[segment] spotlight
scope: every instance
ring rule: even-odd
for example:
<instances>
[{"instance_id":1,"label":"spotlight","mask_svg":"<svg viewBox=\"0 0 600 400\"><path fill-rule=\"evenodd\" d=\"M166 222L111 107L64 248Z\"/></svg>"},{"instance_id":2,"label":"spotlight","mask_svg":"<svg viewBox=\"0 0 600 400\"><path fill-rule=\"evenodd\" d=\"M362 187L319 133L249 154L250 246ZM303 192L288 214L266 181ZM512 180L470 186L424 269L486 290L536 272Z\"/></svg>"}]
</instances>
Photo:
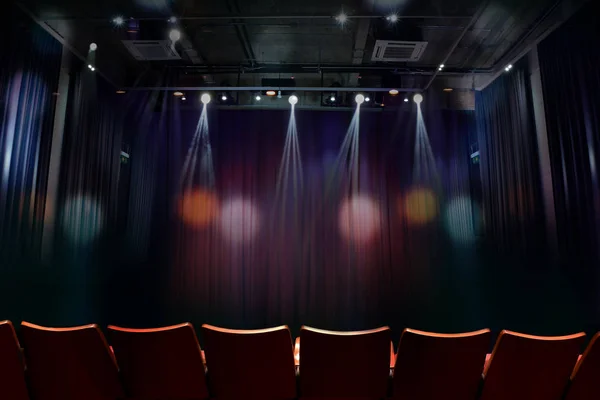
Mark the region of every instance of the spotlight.
<instances>
[{"instance_id":1,"label":"spotlight","mask_svg":"<svg viewBox=\"0 0 600 400\"><path fill-rule=\"evenodd\" d=\"M506 72L509 72L513 67L512 63L511 65L510 63L505 69Z\"/></svg>"},{"instance_id":2,"label":"spotlight","mask_svg":"<svg viewBox=\"0 0 600 400\"><path fill-rule=\"evenodd\" d=\"M119 94L124 94L127 92L124 90L117 90L116 93Z\"/></svg>"},{"instance_id":3,"label":"spotlight","mask_svg":"<svg viewBox=\"0 0 600 400\"><path fill-rule=\"evenodd\" d=\"M176 97L181 97L185 95L180 91L176 91L172 94Z\"/></svg>"},{"instance_id":4,"label":"spotlight","mask_svg":"<svg viewBox=\"0 0 600 400\"><path fill-rule=\"evenodd\" d=\"M172 29L169 34L169 37L172 42L176 42L176 41L180 40L181 36L181 32L177 29Z\"/></svg>"},{"instance_id":5,"label":"spotlight","mask_svg":"<svg viewBox=\"0 0 600 400\"><path fill-rule=\"evenodd\" d=\"M365 102L370 102L370 97L366 96L368 97L365 97Z\"/></svg>"},{"instance_id":6,"label":"spotlight","mask_svg":"<svg viewBox=\"0 0 600 400\"><path fill-rule=\"evenodd\" d=\"M91 43L89 47L89 50L93 52L94 51L96 51L98 47L96 43Z\"/></svg>"},{"instance_id":7,"label":"spotlight","mask_svg":"<svg viewBox=\"0 0 600 400\"><path fill-rule=\"evenodd\" d=\"M398 15L396 14L392 14L386 17L387 21L391 22L392 23L396 23L398 20Z\"/></svg>"},{"instance_id":8,"label":"spotlight","mask_svg":"<svg viewBox=\"0 0 600 400\"><path fill-rule=\"evenodd\" d=\"M118 17L113 18L112 22L117 26L122 26L124 23L124 18L120 16L116 16Z\"/></svg>"},{"instance_id":9,"label":"spotlight","mask_svg":"<svg viewBox=\"0 0 600 400\"><path fill-rule=\"evenodd\" d=\"M443 91L449 93L453 91L453 88L444 88Z\"/></svg>"},{"instance_id":10,"label":"spotlight","mask_svg":"<svg viewBox=\"0 0 600 400\"><path fill-rule=\"evenodd\" d=\"M186 97L182 97L181 99L182 101L186 101Z\"/></svg>"},{"instance_id":11,"label":"spotlight","mask_svg":"<svg viewBox=\"0 0 600 400\"><path fill-rule=\"evenodd\" d=\"M210 103L211 99L211 96L207 93L203 93L201 97L201 102L206 105L206 104Z\"/></svg>"},{"instance_id":12,"label":"spotlight","mask_svg":"<svg viewBox=\"0 0 600 400\"><path fill-rule=\"evenodd\" d=\"M255 100L257 101L261 101L261 96L260 95L256 95Z\"/></svg>"},{"instance_id":13,"label":"spotlight","mask_svg":"<svg viewBox=\"0 0 600 400\"><path fill-rule=\"evenodd\" d=\"M288 100L291 105L296 105L298 102L298 97L295 95L291 95Z\"/></svg>"},{"instance_id":14,"label":"spotlight","mask_svg":"<svg viewBox=\"0 0 600 400\"><path fill-rule=\"evenodd\" d=\"M335 102L336 101L336 97L333 95L332 95L329 100L332 102Z\"/></svg>"},{"instance_id":15,"label":"spotlight","mask_svg":"<svg viewBox=\"0 0 600 400\"><path fill-rule=\"evenodd\" d=\"M338 23L342 25L343 25L347 22L348 18L347 14L346 14L343 12L342 12L335 17L335 18Z\"/></svg>"},{"instance_id":16,"label":"spotlight","mask_svg":"<svg viewBox=\"0 0 600 400\"><path fill-rule=\"evenodd\" d=\"M423 97L422 95L418 93L419 94L414 95L413 100L416 104L421 104L423 101Z\"/></svg>"},{"instance_id":17,"label":"spotlight","mask_svg":"<svg viewBox=\"0 0 600 400\"><path fill-rule=\"evenodd\" d=\"M276 92L273 90L269 90L266 92L267 96L271 96L271 97L276 95Z\"/></svg>"},{"instance_id":18,"label":"spotlight","mask_svg":"<svg viewBox=\"0 0 600 400\"><path fill-rule=\"evenodd\" d=\"M177 23L177 18L175 16L171 16L169 19L169 22L173 24Z\"/></svg>"},{"instance_id":19,"label":"spotlight","mask_svg":"<svg viewBox=\"0 0 600 400\"><path fill-rule=\"evenodd\" d=\"M399 91L396 89L391 89L389 92L390 95L395 96L399 94Z\"/></svg>"},{"instance_id":20,"label":"spotlight","mask_svg":"<svg viewBox=\"0 0 600 400\"><path fill-rule=\"evenodd\" d=\"M222 102L223 101L227 101L228 98L227 95L223 94L221 97Z\"/></svg>"},{"instance_id":21,"label":"spotlight","mask_svg":"<svg viewBox=\"0 0 600 400\"><path fill-rule=\"evenodd\" d=\"M404 102L409 102L409 100L406 96L406 98L404 98Z\"/></svg>"},{"instance_id":22,"label":"spotlight","mask_svg":"<svg viewBox=\"0 0 600 400\"><path fill-rule=\"evenodd\" d=\"M443 69L444 67L445 69L445 65L443 64L441 64L439 68Z\"/></svg>"},{"instance_id":23,"label":"spotlight","mask_svg":"<svg viewBox=\"0 0 600 400\"><path fill-rule=\"evenodd\" d=\"M361 94L357 94L355 98L356 103L360 105L361 104L363 104L365 100L365 96Z\"/></svg>"},{"instance_id":24,"label":"spotlight","mask_svg":"<svg viewBox=\"0 0 600 400\"><path fill-rule=\"evenodd\" d=\"M93 68L92 66L91 71L94 72L95 70L94 66Z\"/></svg>"},{"instance_id":25,"label":"spotlight","mask_svg":"<svg viewBox=\"0 0 600 400\"><path fill-rule=\"evenodd\" d=\"M89 69L92 69L93 67L90 63L88 66Z\"/></svg>"}]
</instances>

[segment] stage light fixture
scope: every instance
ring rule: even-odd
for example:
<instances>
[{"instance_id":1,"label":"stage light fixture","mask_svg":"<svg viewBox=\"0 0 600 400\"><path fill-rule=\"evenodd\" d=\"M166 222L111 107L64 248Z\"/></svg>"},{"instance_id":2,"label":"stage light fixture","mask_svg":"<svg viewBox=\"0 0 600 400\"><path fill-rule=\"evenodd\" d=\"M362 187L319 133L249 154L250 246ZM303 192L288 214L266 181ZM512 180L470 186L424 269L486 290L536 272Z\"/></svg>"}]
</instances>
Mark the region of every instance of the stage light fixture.
<instances>
[{"instance_id":1,"label":"stage light fixture","mask_svg":"<svg viewBox=\"0 0 600 400\"><path fill-rule=\"evenodd\" d=\"M423 101L423 95L419 93L418 93L414 95L413 99L416 104L421 104Z\"/></svg>"},{"instance_id":2,"label":"stage light fixture","mask_svg":"<svg viewBox=\"0 0 600 400\"><path fill-rule=\"evenodd\" d=\"M276 95L276 92L273 90L269 90L266 92L267 96L271 96L271 97Z\"/></svg>"},{"instance_id":3,"label":"stage light fixture","mask_svg":"<svg viewBox=\"0 0 600 400\"><path fill-rule=\"evenodd\" d=\"M386 17L387 21L391 22L392 23L396 23L398 20L398 15L396 14L392 14Z\"/></svg>"},{"instance_id":4,"label":"stage light fixture","mask_svg":"<svg viewBox=\"0 0 600 400\"><path fill-rule=\"evenodd\" d=\"M181 99L182 101L186 101L186 97L182 97Z\"/></svg>"},{"instance_id":5,"label":"stage light fixture","mask_svg":"<svg viewBox=\"0 0 600 400\"><path fill-rule=\"evenodd\" d=\"M355 98L356 103L360 105L364 103L365 99L365 96L361 94L357 94Z\"/></svg>"},{"instance_id":6,"label":"stage light fixture","mask_svg":"<svg viewBox=\"0 0 600 400\"><path fill-rule=\"evenodd\" d=\"M118 16L114 18L113 18L112 22L117 26L122 26L124 23L124 18L122 16Z\"/></svg>"},{"instance_id":7,"label":"stage light fixture","mask_svg":"<svg viewBox=\"0 0 600 400\"><path fill-rule=\"evenodd\" d=\"M177 29L172 29L169 34L169 37L172 42L176 42L181 39L181 31Z\"/></svg>"},{"instance_id":8,"label":"stage light fixture","mask_svg":"<svg viewBox=\"0 0 600 400\"><path fill-rule=\"evenodd\" d=\"M399 94L399 91L396 89L391 89L389 92L390 95L395 96Z\"/></svg>"},{"instance_id":9,"label":"stage light fixture","mask_svg":"<svg viewBox=\"0 0 600 400\"><path fill-rule=\"evenodd\" d=\"M297 104L299 99L298 98L296 95L291 95L288 100L291 105L295 105Z\"/></svg>"},{"instance_id":10,"label":"stage light fixture","mask_svg":"<svg viewBox=\"0 0 600 400\"><path fill-rule=\"evenodd\" d=\"M365 97L365 102L368 102L366 103L370 102L371 98L370 100L370 97L366 96L368 97Z\"/></svg>"},{"instance_id":11,"label":"stage light fixture","mask_svg":"<svg viewBox=\"0 0 600 400\"><path fill-rule=\"evenodd\" d=\"M96 51L98 47L96 43L91 43L89 47L89 49L91 52Z\"/></svg>"},{"instance_id":12,"label":"stage light fixture","mask_svg":"<svg viewBox=\"0 0 600 400\"><path fill-rule=\"evenodd\" d=\"M223 101L227 101L228 98L227 95L223 94L221 97L222 102Z\"/></svg>"},{"instance_id":13,"label":"stage light fixture","mask_svg":"<svg viewBox=\"0 0 600 400\"><path fill-rule=\"evenodd\" d=\"M173 24L177 23L177 18L175 16L171 16L169 19L169 22Z\"/></svg>"},{"instance_id":14,"label":"stage light fixture","mask_svg":"<svg viewBox=\"0 0 600 400\"><path fill-rule=\"evenodd\" d=\"M261 99L262 99L260 95L256 95L255 100L257 101L261 101Z\"/></svg>"},{"instance_id":15,"label":"stage light fixture","mask_svg":"<svg viewBox=\"0 0 600 400\"><path fill-rule=\"evenodd\" d=\"M506 72L509 72L513 67L512 63L511 65L510 63L505 69Z\"/></svg>"},{"instance_id":16,"label":"stage light fixture","mask_svg":"<svg viewBox=\"0 0 600 400\"><path fill-rule=\"evenodd\" d=\"M201 102L206 105L206 104L210 103L211 99L211 96L207 93L203 93L201 97Z\"/></svg>"},{"instance_id":17,"label":"stage light fixture","mask_svg":"<svg viewBox=\"0 0 600 400\"><path fill-rule=\"evenodd\" d=\"M332 102L335 102L336 101L336 97L333 95L332 95L329 100Z\"/></svg>"},{"instance_id":18,"label":"stage light fixture","mask_svg":"<svg viewBox=\"0 0 600 400\"><path fill-rule=\"evenodd\" d=\"M95 67L92 67L91 70L93 73L95 71Z\"/></svg>"},{"instance_id":19,"label":"stage light fixture","mask_svg":"<svg viewBox=\"0 0 600 400\"><path fill-rule=\"evenodd\" d=\"M404 97L404 102L407 103L405 102L409 102L409 100L407 96L405 99Z\"/></svg>"},{"instance_id":20,"label":"stage light fixture","mask_svg":"<svg viewBox=\"0 0 600 400\"><path fill-rule=\"evenodd\" d=\"M93 67L91 64L88 64L88 68L91 70Z\"/></svg>"},{"instance_id":21,"label":"stage light fixture","mask_svg":"<svg viewBox=\"0 0 600 400\"><path fill-rule=\"evenodd\" d=\"M342 12L335 17L336 21L340 24L343 25L348 21L348 17L347 14L342 11Z\"/></svg>"},{"instance_id":22,"label":"stage light fixture","mask_svg":"<svg viewBox=\"0 0 600 400\"><path fill-rule=\"evenodd\" d=\"M172 94L176 97L181 97L185 95L180 91L176 91Z\"/></svg>"}]
</instances>

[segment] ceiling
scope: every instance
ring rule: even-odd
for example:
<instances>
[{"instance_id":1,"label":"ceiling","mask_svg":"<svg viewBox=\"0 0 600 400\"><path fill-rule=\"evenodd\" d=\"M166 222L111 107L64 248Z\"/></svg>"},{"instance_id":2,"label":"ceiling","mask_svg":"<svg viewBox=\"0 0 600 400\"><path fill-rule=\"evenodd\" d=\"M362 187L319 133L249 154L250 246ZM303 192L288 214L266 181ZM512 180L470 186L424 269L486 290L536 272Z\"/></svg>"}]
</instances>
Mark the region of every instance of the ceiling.
<instances>
[{"instance_id":1,"label":"ceiling","mask_svg":"<svg viewBox=\"0 0 600 400\"><path fill-rule=\"evenodd\" d=\"M342 86L363 87L395 87L408 90L424 90L432 85L460 88L472 88L493 77L529 46L572 14L585 0L303 0L129 0L21 0L20 4L38 19L42 26L52 31L84 58L87 54L90 42L99 44L95 62L98 68L116 87L199 86L261 86L261 78L295 78L299 87L326 87L335 82ZM173 26L167 19L175 15L183 37L176 48L182 59L174 61L137 61L121 41L132 38L125 27L115 27L111 19L118 15L139 21L140 28L135 39L165 40ZM421 40L429 43L418 62L371 62L375 40L385 33L409 30L418 32ZM342 12L348 15L348 21L342 26L334 17ZM384 18L392 14L398 15L399 21L394 25ZM442 72L437 69L442 62L446 66Z\"/></svg>"}]
</instances>

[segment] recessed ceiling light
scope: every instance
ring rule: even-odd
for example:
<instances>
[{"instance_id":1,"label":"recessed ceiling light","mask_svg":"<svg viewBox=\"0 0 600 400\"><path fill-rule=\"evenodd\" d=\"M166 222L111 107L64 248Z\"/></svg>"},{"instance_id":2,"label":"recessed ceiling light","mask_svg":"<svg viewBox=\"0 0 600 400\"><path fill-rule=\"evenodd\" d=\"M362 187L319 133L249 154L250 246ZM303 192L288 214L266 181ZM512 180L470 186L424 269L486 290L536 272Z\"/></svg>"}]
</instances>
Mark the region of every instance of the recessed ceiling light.
<instances>
[{"instance_id":1,"label":"recessed ceiling light","mask_svg":"<svg viewBox=\"0 0 600 400\"><path fill-rule=\"evenodd\" d=\"M122 26L124 23L124 18L122 16L118 16L114 18L113 18L112 22L117 26Z\"/></svg>"},{"instance_id":2,"label":"recessed ceiling light","mask_svg":"<svg viewBox=\"0 0 600 400\"><path fill-rule=\"evenodd\" d=\"M183 93L179 91L176 91L172 94L177 97L182 97L184 94Z\"/></svg>"},{"instance_id":3,"label":"recessed ceiling light","mask_svg":"<svg viewBox=\"0 0 600 400\"><path fill-rule=\"evenodd\" d=\"M446 92L452 92L453 90L453 88L444 88L443 91Z\"/></svg>"},{"instance_id":4,"label":"recessed ceiling light","mask_svg":"<svg viewBox=\"0 0 600 400\"><path fill-rule=\"evenodd\" d=\"M342 25L346 23L348 19L348 15L343 12L342 12L335 17L335 18L338 23Z\"/></svg>"},{"instance_id":5,"label":"recessed ceiling light","mask_svg":"<svg viewBox=\"0 0 600 400\"><path fill-rule=\"evenodd\" d=\"M396 89L391 89L389 92L390 95L395 96L399 94L399 91Z\"/></svg>"},{"instance_id":6,"label":"recessed ceiling light","mask_svg":"<svg viewBox=\"0 0 600 400\"><path fill-rule=\"evenodd\" d=\"M119 94L124 94L127 92L124 90L117 90L116 93Z\"/></svg>"},{"instance_id":7,"label":"recessed ceiling light","mask_svg":"<svg viewBox=\"0 0 600 400\"><path fill-rule=\"evenodd\" d=\"M273 90L269 90L266 92L267 96L275 96L276 94L277 93Z\"/></svg>"}]
</instances>

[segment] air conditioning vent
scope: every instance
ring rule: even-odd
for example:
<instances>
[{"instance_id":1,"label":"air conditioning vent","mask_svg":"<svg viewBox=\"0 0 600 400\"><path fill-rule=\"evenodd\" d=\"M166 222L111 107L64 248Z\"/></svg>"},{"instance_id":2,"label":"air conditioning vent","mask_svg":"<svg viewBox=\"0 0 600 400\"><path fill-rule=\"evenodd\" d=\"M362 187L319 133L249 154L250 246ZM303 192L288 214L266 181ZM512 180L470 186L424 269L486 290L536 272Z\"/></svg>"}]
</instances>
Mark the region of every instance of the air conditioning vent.
<instances>
[{"instance_id":1,"label":"air conditioning vent","mask_svg":"<svg viewBox=\"0 0 600 400\"><path fill-rule=\"evenodd\" d=\"M181 57L172 45L169 40L158 41L154 40L125 40L122 42L136 60L147 61L181 60Z\"/></svg>"},{"instance_id":2,"label":"air conditioning vent","mask_svg":"<svg viewBox=\"0 0 600 400\"><path fill-rule=\"evenodd\" d=\"M377 40L374 49L372 57L372 61L389 62L415 62L420 60L427 46L428 42L391 41L385 40Z\"/></svg>"}]
</instances>

